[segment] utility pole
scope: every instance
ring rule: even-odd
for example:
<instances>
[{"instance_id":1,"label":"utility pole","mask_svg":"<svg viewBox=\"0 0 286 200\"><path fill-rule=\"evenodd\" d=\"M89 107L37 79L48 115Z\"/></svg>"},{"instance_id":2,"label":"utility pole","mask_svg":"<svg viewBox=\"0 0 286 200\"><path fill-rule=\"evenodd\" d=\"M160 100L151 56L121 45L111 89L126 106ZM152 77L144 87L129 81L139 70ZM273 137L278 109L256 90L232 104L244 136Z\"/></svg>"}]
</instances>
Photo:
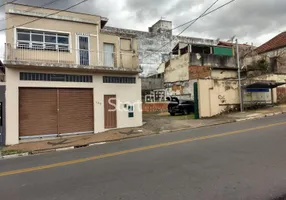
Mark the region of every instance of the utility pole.
<instances>
[{"instance_id":1,"label":"utility pole","mask_svg":"<svg viewBox=\"0 0 286 200\"><path fill-rule=\"evenodd\" d=\"M243 112L244 108L243 110L243 105L242 90L241 80L240 67L240 63L239 52L238 39L236 39L236 48L237 60L238 76L238 86L239 90L240 106L240 111Z\"/></svg>"}]
</instances>

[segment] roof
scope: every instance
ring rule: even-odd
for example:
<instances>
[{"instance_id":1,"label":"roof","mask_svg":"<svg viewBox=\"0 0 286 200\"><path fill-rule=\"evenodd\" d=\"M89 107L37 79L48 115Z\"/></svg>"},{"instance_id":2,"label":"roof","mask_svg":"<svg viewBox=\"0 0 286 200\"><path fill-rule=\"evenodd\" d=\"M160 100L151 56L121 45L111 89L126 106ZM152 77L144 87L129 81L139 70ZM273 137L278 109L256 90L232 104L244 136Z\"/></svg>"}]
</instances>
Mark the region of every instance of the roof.
<instances>
[{"instance_id":1,"label":"roof","mask_svg":"<svg viewBox=\"0 0 286 200\"><path fill-rule=\"evenodd\" d=\"M282 85L286 84L286 82L284 83L277 83L261 82L256 82L258 83L253 83L246 86L245 88L249 89L253 88L251 89L268 89L275 88Z\"/></svg>"},{"instance_id":2,"label":"roof","mask_svg":"<svg viewBox=\"0 0 286 200\"><path fill-rule=\"evenodd\" d=\"M283 32L279 34L270 40L259 47L254 50L259 54L267 52L273 50L281 48L286 47L286 32Z\"/></svg>"}]
</instances>

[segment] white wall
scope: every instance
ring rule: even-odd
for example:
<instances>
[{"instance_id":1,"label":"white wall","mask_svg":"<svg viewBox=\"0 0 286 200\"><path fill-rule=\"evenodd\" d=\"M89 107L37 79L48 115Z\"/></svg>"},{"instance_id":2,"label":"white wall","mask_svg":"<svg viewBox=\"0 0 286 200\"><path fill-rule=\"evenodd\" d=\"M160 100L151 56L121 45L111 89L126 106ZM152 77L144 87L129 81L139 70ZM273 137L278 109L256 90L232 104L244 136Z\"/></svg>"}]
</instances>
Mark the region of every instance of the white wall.
<instances>
[{"instance_id":1,"label":"white wall","mask_svg":"<svg viewBox=\"0 0 286 200\"><path fill-rule=\"evenodd\" d=\"M104 95L116 95L118 104L122 101L121 107L126 103L130 103L141 102L141 79L136 75L136 84L123 84L103 83L103 74L93 74L93 83L83 83L61 82L35 81L19 81L19 74L20 70L8 68L6 68L6 137L6 145L11 145L19 143L19 96L18 98L19 91L19 87L40 87L63 88L93 88L94 94L94 129L95 133L101 132L106 130L104 127ZM142 126L142 119L141 104L139 104L134 106L134 118L128 118L128 111L122 110L117 110L117 128L132 127ZM87 73L73 73L65 71L58 71L56 73L79 74L90 75ZM50 71L38 71L34 70L31 72L54 73ZM21 72L27 71L29 70L21 70ZM121 76L127 76L126 74Z\"/></svg>"},{"instance_id":2,"label":"white wall","mask_svg":"<svg viewBox=\"0 0 286 200\"><path fill-rule=\"evenodd\" d=\"M199 79L198 83L199 109L200 117L211 117L219 114L223 112L228 110L230 108L235 107L238 103L239 105L239 95L238 84L236 80L210 80Z\"/></svg>"}]
</instances>

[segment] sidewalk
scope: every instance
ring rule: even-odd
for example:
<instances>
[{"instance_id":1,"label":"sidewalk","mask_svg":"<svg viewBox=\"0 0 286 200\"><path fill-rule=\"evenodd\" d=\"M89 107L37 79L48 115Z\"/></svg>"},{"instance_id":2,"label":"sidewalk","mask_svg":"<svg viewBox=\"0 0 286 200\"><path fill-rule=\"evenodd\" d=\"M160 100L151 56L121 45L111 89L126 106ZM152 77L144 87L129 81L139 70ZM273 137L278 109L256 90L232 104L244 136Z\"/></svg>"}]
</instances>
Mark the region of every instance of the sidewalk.
<instances>
[{"instance_id":1,"label":"sidewalk","mask_svg":"<svg viewBox=\"0 0 286 200\"><path fill-rule=\"evenodd\" d=\"M102 133L60 138L49 140L27 142L16 145L5 147L2 150L2 155L19 154L25 153L34 154L52 151L58 151L71 149L100 144L107 142L116 141L125 139L169 132L215 125L263 117L279 114L286 113L286 105L280 105L282 106L271 107L263 109L251 111L232 113L206 119L199 119L197 120L193 119L193 115L181 116L170 116L169 113L153 114L147 114L143 116L145 124L141 127L137 128L128 128L109 131Z\"/></svg>"}]
</instances>

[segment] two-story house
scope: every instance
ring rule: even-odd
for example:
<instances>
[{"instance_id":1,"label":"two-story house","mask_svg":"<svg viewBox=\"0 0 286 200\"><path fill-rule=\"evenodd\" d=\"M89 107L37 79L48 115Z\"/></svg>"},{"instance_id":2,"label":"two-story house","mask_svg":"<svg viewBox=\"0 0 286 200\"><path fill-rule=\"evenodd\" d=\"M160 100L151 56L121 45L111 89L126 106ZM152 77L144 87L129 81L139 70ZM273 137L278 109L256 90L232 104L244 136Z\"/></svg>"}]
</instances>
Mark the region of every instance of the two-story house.
<instances>
[{"instance_id":1,"label":"two-story house","mask_svg":"<svg viewBox=\"0 0 286 200\"><path fill-rule=\"evenodd\" d=\"M4 65L5 66L6 108L6 145L16 144L25 139L30 138L52 137L62 135L89 133L96 133L117 128L142 126L141 99L141 81L138 75L139 71L136 40L132 34L119 34L105 33L100 30L108 23L106 18L95 15L35 7L17 4L9 4L6 8L6 37Z\"/></svg>"}]
</instances>

